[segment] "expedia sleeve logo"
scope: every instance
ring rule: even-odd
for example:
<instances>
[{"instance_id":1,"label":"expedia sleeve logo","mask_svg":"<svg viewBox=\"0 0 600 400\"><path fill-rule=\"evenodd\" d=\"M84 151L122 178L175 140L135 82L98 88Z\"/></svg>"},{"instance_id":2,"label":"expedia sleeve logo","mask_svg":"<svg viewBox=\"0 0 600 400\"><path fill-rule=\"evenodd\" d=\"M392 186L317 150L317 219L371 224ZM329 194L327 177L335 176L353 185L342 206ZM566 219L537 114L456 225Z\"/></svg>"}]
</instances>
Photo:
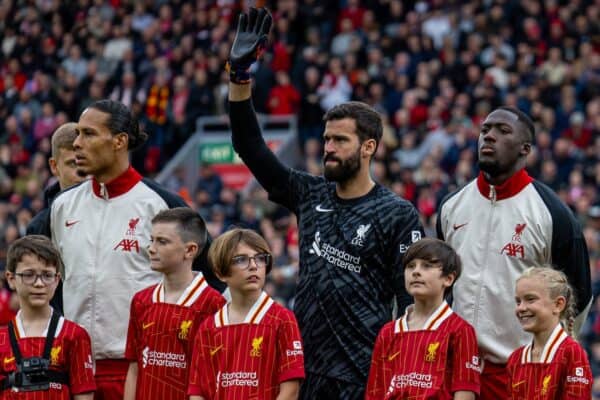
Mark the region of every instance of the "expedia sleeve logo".
<instances>
[{"instance_id":1,"label":"expedia sleeve logo","mask_svg":"<svg viewBox=\"0 0 600 400\"><path fill-rule=\"evenodd\" d=\"M298 341L293 341L292 346L293 344L293 349L288 349L286 350L286 354L288 357L295 356L303 355L302 345L301 341L297 340Z\"/></svg>"}]
</instances>

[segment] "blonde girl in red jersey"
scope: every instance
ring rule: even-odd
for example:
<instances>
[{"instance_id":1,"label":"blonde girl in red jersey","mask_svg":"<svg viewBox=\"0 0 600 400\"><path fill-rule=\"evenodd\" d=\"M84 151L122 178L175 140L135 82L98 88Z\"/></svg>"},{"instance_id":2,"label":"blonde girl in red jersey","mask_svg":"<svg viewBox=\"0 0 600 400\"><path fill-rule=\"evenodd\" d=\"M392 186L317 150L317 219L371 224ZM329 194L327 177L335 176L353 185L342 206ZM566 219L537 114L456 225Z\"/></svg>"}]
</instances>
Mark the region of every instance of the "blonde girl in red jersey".
<instances>
[{"instance_id":1,"label":"blonde girl in red jersey","mask_svg":"<svg viewBox=\"0 0 600 400\"><path fill-rule=\"evenodd\" d=\"M516 315L524 330L533 334L533 339L531 343L514 351L509 358L507 366L509 374L509 391L513 400L561 400L590 399L592 380L591 368L586 354L582 347L570 336L575 314L575 300L572 288L563 272L547 267L534 267L525 271L516 282Z\"/></svg>"}]
</instances>

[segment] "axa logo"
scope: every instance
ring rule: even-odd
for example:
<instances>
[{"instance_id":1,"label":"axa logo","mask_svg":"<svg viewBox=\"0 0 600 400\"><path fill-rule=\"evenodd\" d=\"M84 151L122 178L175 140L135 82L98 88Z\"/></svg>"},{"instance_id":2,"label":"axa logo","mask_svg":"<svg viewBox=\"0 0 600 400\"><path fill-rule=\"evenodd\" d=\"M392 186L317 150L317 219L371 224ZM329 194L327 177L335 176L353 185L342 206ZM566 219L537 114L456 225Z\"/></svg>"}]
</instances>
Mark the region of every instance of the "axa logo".
<instances>
[{"instance_id":1,"label":"axa logo","mask_svg":"<svg viewBox=\"0 0 600 400\"><path fill-rule=\"evenodd\" d=\"M179 339L186 340L188 339L190 329L191 329L192 324L192 320L185 320L181 322L179 331L178 336Z\"/></svg>"},{"instance_id":2,"label":"axa logo","mask_svg":"<svg viewBox=\"0 0 600 400\"><path fill-rule=\"evenodd\" d=\"M357 246L362 247L364 243L363 243L366 236L371 227L371 224L366 224L368 225L361 224L356 231L356 234L351 241L351 244Z\"/></svg>"},{"instance_id":3,"label":"axa logo","mask_svg":"<svg viewBox=\"0 0 600 400\"><path fill-rule=\"evenodd\" d=\"M50 364L55 366L59 364L59 356L62 348L60 347L62 346L51 347L50 360Z\"/></svg>"},{"instance_id":4,"label":"axa logo","mask_svg":"<svg viewBox=\"0 0 600 400\"><path fill-rule=\"evenodd\" d=\"M521 241L521 237L527 225L526 223L520 223L515 226L515 232L512 237L512 240L504 246L501 250L501 254L505 254L512 257L525 258L525 248Z\"/></svg>"},{"instance_id":5,"label":"axa logo","mask_svg":"<svg viewBox=\"0 0 600 400\"><path fill-rule=\"evenodd\" d=\"M115 247L113 250L116 250L120 248L122 251L129 252L134 251L139 254L140 249L139 242L135 239L122 239Z\"/></svg>"},{"instance_id":6,"label":"axa logo","mask_svg":"<svg viewBox=\"0 0 600 400\"><path fill-rule=\"evenodd\" d=\"M427 348L427 352L425 357L425 361L429 362L433 362L436 360L437 356L437 352L439 348L440 344L439 342L433 342L435 343L430 343Z\"/></svg>"},{"instance_id":7,"label":"axa logo","mask_svg":"<svg viewBox=\"0 0 600 400\"><path fill-rule=\"evenodd\" d=\"M253 357L260 357L262 354L263 335L259 337L253 338L251 346L252 346L252 348L250 352L250 356Z\"/></svg>"},{"instance_id":8,"label":"axa logo","mask_svg":"<svg viewBox=\"0 0 600 400\"><path fill-rule=\"evenodd\" d=\"M119 250L126 252L130 252L134 251L139 254L140 250L140 245L136 237L136 230L138 225L140 221L140 217L139 217L129 219L128 223L128 227L125 233L125 237L112 249L115 250Z\"/></svg>"}]
</instances>

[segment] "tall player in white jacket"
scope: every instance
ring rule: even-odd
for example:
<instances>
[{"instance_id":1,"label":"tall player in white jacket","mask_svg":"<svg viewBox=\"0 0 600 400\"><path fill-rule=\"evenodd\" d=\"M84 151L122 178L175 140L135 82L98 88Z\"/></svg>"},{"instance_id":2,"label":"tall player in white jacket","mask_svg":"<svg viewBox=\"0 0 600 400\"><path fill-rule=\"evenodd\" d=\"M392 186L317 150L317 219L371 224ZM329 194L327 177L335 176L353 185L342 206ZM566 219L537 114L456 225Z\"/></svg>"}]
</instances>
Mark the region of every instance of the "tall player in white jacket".
<instances>
[{"instance_id":1,"label":"tall player in white jacket","mask_svg":"<svg viewBox=\"0 0 600 400\"><path fill-rule=\"evenodd\" d=\"M475 328L481 355L485 361L481 378L481 399L508 399L508 377L505 366L511 352L529 342L531 338L522 331L514 313L514 282L527 267L543 264L551 264L563 271L576 291L578 320L583 321L591 303L591 285L588 254L581 228L572 213L548 187L528 175L524 168L534 139L534 127L530 118L518 109L502 106L489 114L483 123L479 138L479 165L481 172L478 178L444 199L438 213L437 231L439 239L446 240L462 258L464 273L453 289L453 309Z\"/></svg>"},{"instance_id":2,"label":"tall player in white jacket","mask_svg":"<svg viewBox=\"0 0 600 400\"><path fill-rule=\"evenodd\" d=\"M136 292L159 281L159 276L150 269L148 251L152 218L161 210L187 205L181 198L161 188L153 182L144 178L129 164L129 152L143 144L148 135L140 131L138 122L122 103L102 99L85 109L78 122L78 135L73 144L78 169L92 178L61 193L53 202L47 223L48 233L61 253L65 266L63 289L64 316L83 326L89 332L96 361L97 399L122 399L124 383L129 362L124 359L125 341L128 323L130 301Z\"/></svg>"}]
</instances>

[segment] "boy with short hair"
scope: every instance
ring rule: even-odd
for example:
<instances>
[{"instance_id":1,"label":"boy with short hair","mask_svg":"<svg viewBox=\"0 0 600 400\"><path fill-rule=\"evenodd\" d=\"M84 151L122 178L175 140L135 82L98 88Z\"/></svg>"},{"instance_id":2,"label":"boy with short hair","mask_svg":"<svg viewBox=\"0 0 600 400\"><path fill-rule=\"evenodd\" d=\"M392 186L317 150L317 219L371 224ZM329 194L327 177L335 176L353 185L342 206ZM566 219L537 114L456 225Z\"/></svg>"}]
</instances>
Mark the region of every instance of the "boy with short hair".
<instances>
[{"instance_id":1,"label":"boy with short hair","mask_svg":"<svg viewBox=\"0 0 600 400\"><path fill-rule=\"evenodd\" d=\"M273 301L263 290L266 276L272 267L272 256L265 240L254 231L236 228L221 235L211 245L208 255L213 270L218 277L226 283L230 291L231 301L223 307L211 318L207 318L199 329L195 340L189 389L190 400L221 400L238 399L289 400L298 399L300 382L304 377L303 348L297 323L293 313Z\"/></svg>"},{"instance_id":2,"label":"boy with short hair","mask_svg":"<svg viewBox=\"0 0 600 400\"><path fill-rule=\"evenodd\" d=\"M21 399L62 399L91 400L96 389L94 377L90 338L85 329L61 316L49 304L61 277L62 261L59 253L45 236L29 235L15 241L8 250L6 272L6 278L11 288L15 290L19 299L20 309L16 316L7 327L0 328L0 385L1 389L0 398L10 398L18 392Z\"/></svg>"},{"instance_id":3,"label":"boy with short hair","mask_svg":"<svg viewBox=\"0 0 600 400\"><path fill-rule=\"evenodd\" d=\"M162 282L140 291L132 298L128 334L125 355L130 363L125 385L125 400L159 398L174 400L187 398L186 393L193 335L204 318L213 314L225 304L225 299L215 290L210 287L201 272L195 273L191 269L195 258L202 252L207 240L207 233L204 221L196 212L188 208L180 207L161 211L152 220L151 243L148 249L152 269L163 274Z\"/></svg>"},{"instance_id":4,"label":"boy with short hair","mask_svg":"<svg viewBox=\"0 0 600 400\"><path fill-rule=\"evenodd\" d=\"M366 396L366 400L383 399L426 398L474 400L479 393L481 368L474 328L452 311L444 299L461 273L461 262L459 257L449 245L437 239L425 238L411 245L403 258L405 287L416 303L406 308L406 313L399 319L388 323L382 328L375 343Z\"/></svg>"}]
</instances>

